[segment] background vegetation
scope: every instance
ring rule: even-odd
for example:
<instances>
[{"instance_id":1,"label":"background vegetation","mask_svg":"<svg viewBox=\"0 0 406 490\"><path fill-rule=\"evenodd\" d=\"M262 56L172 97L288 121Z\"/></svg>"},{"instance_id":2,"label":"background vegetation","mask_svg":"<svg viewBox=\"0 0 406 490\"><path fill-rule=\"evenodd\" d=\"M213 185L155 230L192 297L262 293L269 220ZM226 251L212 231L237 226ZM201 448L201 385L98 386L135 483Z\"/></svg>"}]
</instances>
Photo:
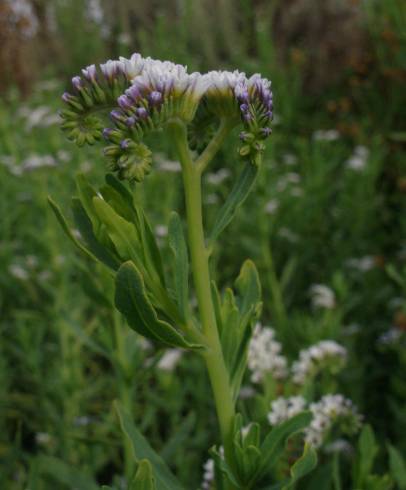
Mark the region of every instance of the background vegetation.
<instances>
[{"instance_id":1,"label":"background vegetation","mask_svg":"<svg viewBox=\"0 0 406 490\"><path fill-rule=\"evenodd\" d=\"M385 472L388 465L386 446L390 443L402 453L406 452L405 373L406 305L405 132L404 117L406 66L406 11L401 0L332 1L188 0L149 1L41 0L0 2L0 330L0 488L38 490L55 488L54 472L61 474L70 489L70 468L81 469L85 483L79 488L90 488L87 477L108 485L125 473L122 438L111 402L118 397L131 410L137 424L182 480L197 488L201 479L200 469L218 435L208 382L198 359L182 356L174 367L163 361L163 354L139 339L112 310L106 295L108 284L102 270L78 257L58 226L45 201L48 193L66 205L74 191L74 175L81 170L95 183L100 182L106 166L97 149L80 150L66 140L59 130L57 112L65 85L86 64L136 52L185 64L194 69L238 68L249 73L259 72L273 81L276 116L259 183L233 223L214 257L224 287L236 276L243 259L252 258L258 266L263 284L264 323L273 326L289 358L295 358L299 350L328 337L349 348L350 361L338 380L339 391L352 399L375 432L379 449L375 471ZM164 247L170 209L183 209L179 175L167 144L158 148L154 171L137 191ZM224 200L238 167L231 138L228 147L218 157L206 181L206 221L210 222L218 205ZM333 303L319 308L312 301L311 286L322 283L333 291Z\"/></svg>"}]
</instances>

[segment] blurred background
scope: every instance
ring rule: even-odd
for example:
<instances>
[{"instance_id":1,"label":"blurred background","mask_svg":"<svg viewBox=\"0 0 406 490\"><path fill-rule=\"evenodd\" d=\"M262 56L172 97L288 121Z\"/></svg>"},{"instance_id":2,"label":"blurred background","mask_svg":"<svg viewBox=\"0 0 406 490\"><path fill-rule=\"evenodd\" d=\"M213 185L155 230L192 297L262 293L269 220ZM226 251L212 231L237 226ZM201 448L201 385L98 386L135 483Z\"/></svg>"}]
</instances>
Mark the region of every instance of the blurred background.
<instances>
[{"instance_id":1,"label":"blurred background","mask_svg":"<svg viewBox=\"0 0 406 490\"><path fill-rule=\"evenodd\" d=\"M192 468L200 468L217 434L208 384L199 360L176 352L171 359L138 339L111 308L103 271L83 260L65 238L45 200L49 194L65 208L74 192L74 175L80 171L96 184L102 181L105 165L100 148L77 149L58 129L60 95L84 66L135 52L188 65L189 70L238 69L250 74L258 72L273 81L275 118L259 182L215 252L215 262L221 265L217 278L223 287L231 283L244 259L251 258L257 263L263 285L264 323L274 327L289 358L320 339L334 339L349 348L350 360L339 381L339 390L352 398L374 429L381 448L388 442L406 452L405 374L406 316L406 163L405 85L406 77L406 6L398 0L0 0L0 395L0 487L6 489L52 489L58 473L59 488L93 488L89 482L111 483L127 470L119 429L110 404L118 397L130 408L138 425L190 488L197 488L201 475ZM177 165L167 141L157 145L153 172L138 191L165 251L169 211L184 208ZM239 170L235 146L231 137L205 178L205 220L210 224ZM73 486L72 466L83 471L82 486ZM377 461L378 468L385 468L386 457L383 451Z\"/></svg>"}]
</instances>

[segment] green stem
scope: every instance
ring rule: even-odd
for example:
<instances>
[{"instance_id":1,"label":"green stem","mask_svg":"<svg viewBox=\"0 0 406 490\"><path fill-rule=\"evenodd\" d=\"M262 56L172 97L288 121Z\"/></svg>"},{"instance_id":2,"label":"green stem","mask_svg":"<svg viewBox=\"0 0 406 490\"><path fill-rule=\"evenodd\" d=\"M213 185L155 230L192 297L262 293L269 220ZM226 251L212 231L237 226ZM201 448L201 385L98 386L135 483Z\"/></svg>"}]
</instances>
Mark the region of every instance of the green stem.
<instances>
[{"instance_id":1,"label":"green stem","mask_svg":"<svg viewBox=\"0 0 406 490\"><path fill-rule=\"evenodd\" d=\"M211 294L211 285L208 259L209 255L205 245L202 212L201 185L201 173L196 164L192 161L187 143L186 130L182 123L173 123L172 127L176 147L182 167L187 215L188 234L192 269L196 291L203 333L206 338L208 347L204 356L212 387L226 459L232 467L234 463L233 446L233 422L235 414L235 408L231 390L229 376L225 363L217 327L214 307Z\"/></svg>"},{"instance_id":2,"label":"green stem","mask_svg":"<svg viewBox=\"0 0 406 490\"><path fill-rule=\"evenodd\" d=\"M222 144L232 128L234 124L228 119L222 119L219 126L217 131L213 138L202 153L196 160L195 165L200 173L202 173L213 158L220 148Z\"/></svg>"},{"instance_id":3,"label":"green stem","mask_svg":"<svg viewBox=\"0 0 406 490\"><path fill-rule=\"evenodd\" d=\"M115 367L117 379L119 398L124 408L132 415L132 383L131 379L128 375L128 360L125 350L124 333L122 324L118 312L114 308L113 313L114 334L116 347L116 358ZM134 471L134 461L131 443L126 435L123 434L124 465L125 469L125 474L128 479L132 478Z\"/></svg>"}]
</instances>

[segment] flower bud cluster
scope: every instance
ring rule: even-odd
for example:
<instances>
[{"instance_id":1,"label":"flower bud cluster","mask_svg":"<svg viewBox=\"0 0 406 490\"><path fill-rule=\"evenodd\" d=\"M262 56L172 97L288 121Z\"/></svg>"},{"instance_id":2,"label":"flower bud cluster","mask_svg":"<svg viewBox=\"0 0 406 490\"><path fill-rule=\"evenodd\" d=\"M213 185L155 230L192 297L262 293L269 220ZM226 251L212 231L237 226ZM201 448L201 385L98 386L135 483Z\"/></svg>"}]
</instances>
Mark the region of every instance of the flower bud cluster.
<instances>
[{"instance_id":1,"label":"flower bud cluster","mask_svg":"<svg viewBox=\"0 0 406 490\"><path fill-rule=\"evenodd\" d=\"M139 145L148 131L159 129L172 120L177 119L187 124L191 123L201 102L210 121L226 118L236 124L242 122L245 128L240 138L244 143L239 152L244 157L250 156L252 162L257 163L256 157L264 148L263 140L272 132L268 125L272 118L273 103L270 82L257 75L247 78L245 74L237 71L231 72L187 73L187 67L170 62L144 58L136 53L129 59L109 60L98 67L91 65L82 70L82 74L72 79L73 93L65 92L62 97L68 108L60 112L63 119L62 128L67 131L68 137L79 145L95 143L103 135L110 144L105 153L109 157L112 169L122 178L139 180L146 174L150 163L145 156L145 147ZM113 128L107 128L96 113L110 111ZM134 166L142 167L139 171L133 170Z\"/></svg>"},{"instance_id":2,"label":"flower bud cluster","mask_svg":"<svg viewBox=\"0 0 406 490\"><path fill-rule=\"evenodd\" d=\"M323 371L327 371L332 374L338 373L345 365L347 358L347 350L342 346L336 342L331 340L324 340L313 345L307 349L300 351L298 360L293 363L292 368L292 378L295 383L301 385L305 384L305 382L314 377L319 373Z\"/></svg>"},{"instance_id":3,"label":"flower bud cluster","mask_svg":"<svg viewBox=\"0 0 406 490\"><path fill-rule=\"evenodd\" d=\"M259 324L257 324L250 342L248 352L248 367L251 372L251 380L256 383L261 382L266 375L270 374L276 380L284 379L288 373L286 358L281 354L282 346L275 338L275 331L271 328L267 327L263 327Z\"/></svg>"},{"instance_id":4,"label":"flower bud cluster","mask_svg":"<svg viewBox=\"0 0 406 490\"><path fill-rule=\"evenodd\" d=\"M362 417L358 412L356 407L351 401L340 394L330 394L324 396L317 402L308 404L304 398L300 396L294 396L287 398L280 397L271 403L271 410L268 414L268 420L271 426L275 426L291 418L304 410L309 409L313 416L309 425L305 430L305 441L316 447L320 447L327 438L334 426L343 434L351 435L357 432L361 425Z\"/></svg>"}]
</instances>

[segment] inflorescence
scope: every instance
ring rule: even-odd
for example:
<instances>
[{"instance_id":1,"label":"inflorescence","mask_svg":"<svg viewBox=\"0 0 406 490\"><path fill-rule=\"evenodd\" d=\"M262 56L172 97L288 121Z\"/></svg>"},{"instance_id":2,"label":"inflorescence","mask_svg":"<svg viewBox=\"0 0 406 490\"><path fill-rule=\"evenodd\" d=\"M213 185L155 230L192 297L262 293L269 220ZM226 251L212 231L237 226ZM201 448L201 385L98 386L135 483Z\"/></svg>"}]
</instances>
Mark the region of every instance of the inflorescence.
<instances>
[{"instance_id":1,"label":"inflorescence","mask_svg":"<svg viewBox=\"0 0 406 490\"><path fill-rule=\"evenodd\" d=\"M258 163L257 157L264 149L264 140L272 133L269 125L273 115L273 100L270 82L257 74L249 78L242 72L213 71L203 74L196 72L189 74L186 67L172 62L144 58L136 52L128 59L110 60L98 66L91 65L82 70L82 76L76 76L72 79L73 93L65 92L62 97L68 108L60 112L63 119L62 128L67 131L68 137L79 145L92 144L103 138L108 142L104 152L109 160L111 170L117 172L121 179L141 181L151 168L152 161L151 152L142 140L148 132L160 129L175 119L187 124L192 122L198 109L209 121L227 120L232 127L242 123L244 129L239 136L242 142L239 152L242 157L249 157L251 162ZM112 127L107 127L100 115L109 114Z\"/></svg>"},{"instance_id":2,"label":"inflorescence","mask_svg":"<svg viewBox=\"0 0 406 490\"><path fill-rule=\"evenodd\" d=\"M271 404L271 410L268 414L268 420L271 425L275 426L291 418L307 408L311 411L313 417L309 425L305 430L305 441L315 447L319 447L325 442L335 428L343 434L350 435L354 434L360 429L362 418L353 402L340 394L329 394L324 396L317 402L308 404L305 398L301 396L294 396L286 398L282 397L275 400Z\"/></svg>"}]
</instances>

